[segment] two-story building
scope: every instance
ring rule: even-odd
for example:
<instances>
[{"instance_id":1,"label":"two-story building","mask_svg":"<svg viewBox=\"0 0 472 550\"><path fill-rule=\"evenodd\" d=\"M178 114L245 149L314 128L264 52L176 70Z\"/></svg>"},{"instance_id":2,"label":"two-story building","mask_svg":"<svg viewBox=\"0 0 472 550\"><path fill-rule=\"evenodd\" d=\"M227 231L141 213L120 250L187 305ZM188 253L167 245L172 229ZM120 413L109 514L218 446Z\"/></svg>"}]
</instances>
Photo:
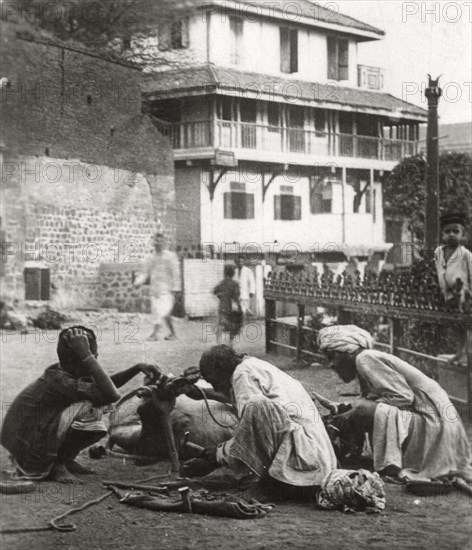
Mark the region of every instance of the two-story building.
<instances>
[{"instance_id":1,"label":"two-story building","mask_svg":"<svg viewBox=\"0 0 472 550\"><path fill-rule=\"evenodd\" d=\"M384 32L367 24L304 0L267 3L245 0L238 2L205 2L192 11L187 0L185 9L174 18L166 20L145 36L136 36L130 43L129 57L145 64L144 96L149 114L170 139L174 150L178 245L186 248L208 243L235 249L281 251L294 243L304 252L343 251L349 256L367 256L373 251L386 251L382 202L382 178L403 156L416 154L418 147L419 125L426 121L426 111L383 91L383 69L360 65L358 51L364 42L382 39Z\"/></svg>"}]
</instances>

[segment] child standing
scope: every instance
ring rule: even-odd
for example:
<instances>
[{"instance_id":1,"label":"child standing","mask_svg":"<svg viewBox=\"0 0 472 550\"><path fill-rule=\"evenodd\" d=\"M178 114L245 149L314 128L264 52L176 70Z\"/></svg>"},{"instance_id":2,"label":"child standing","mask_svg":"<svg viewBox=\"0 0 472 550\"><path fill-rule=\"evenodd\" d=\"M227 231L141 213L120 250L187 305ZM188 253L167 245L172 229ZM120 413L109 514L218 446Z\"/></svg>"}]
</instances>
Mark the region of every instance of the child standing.
<instances>
[{"instance_id":1,"label":"child standing","mask_svg":"<svg viewBox=\"0 0 472 550\"><path fill-rule=\"evenodd\" d=\"M443 245L438 247L435 252L435 260L439 283L446 302L454 301L455 297L454 288L458 279L462 282L462 287L459 299L461 304L472 297L472 253L461 244L465 236L466 218L464 215L456 213L450 213L442 216L440 220L441 236ZM461 361L466 354L466 335L465 332L459 337L457 352L450 362Z\"/></svg>"},{"instance_id":2,"label":"child standing","mask_svg":"<svg viewBox=\"0 0 472 550\"><path fill-rule=\"evenodd\" d=\"M243 315L240 304L240 284L233 279L235 272L234 266L228 264L224 266L224 279L214 288L214 294L219 298L218 324L216 336L218 345L221 341L223 332L228 332L230 336L230 346L232 346L234 338L239 332L242 325Z\"/></svg>"},{"instance_id":3,"label":"child standing","mask_svg":"<svg viewBox=\"0 0 472 550\"><path fill-rule=\"evenodd\" d=\"M460 300L462 304L465 300L467 295L472 294L472 253L461 244L464 238L466 222L465 216L461 214L450 213L442 216L440 220L441 234L443 245L438 247L435 252L435 262L440 286L446 301L447 302L454 298L454 286L459 278L463 284Z\"/></svg>"}]
</instances>

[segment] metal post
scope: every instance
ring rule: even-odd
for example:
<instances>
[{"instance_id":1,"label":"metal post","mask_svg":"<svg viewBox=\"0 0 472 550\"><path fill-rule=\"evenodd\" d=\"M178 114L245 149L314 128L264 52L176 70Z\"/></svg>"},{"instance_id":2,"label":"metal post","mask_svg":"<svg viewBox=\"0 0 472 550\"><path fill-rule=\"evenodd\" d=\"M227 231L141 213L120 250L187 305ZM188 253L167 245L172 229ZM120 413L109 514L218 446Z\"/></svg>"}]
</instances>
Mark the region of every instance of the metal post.
<instances>
[{"instance_id":1,"label":"metal post","mask_svg":"<svg viewBox=\"0 0 472 550\"><path fill-rule=\"evenodd\" d=\"M438 85L439 77L435 81L428 74L429 82L428 87L425 91L425 95L428 101L427 151L427 170L426 193L425 247L426 254L431 255L437 246L439 241L439 164L438 109L439 98L442 96L442 90Z\"/></svg>"},{"instance_id":2,"label":"metal post","mask_svg":"<svg viewBox=\"0 0 472 550\"><path fill-rule=\"evenodd\" d=\"M390 349L390 353L395 356L397 349L401 343L402 337L402 327L401 320L396 318L389 318L390 330L390 343L389 341Z\"/></svg>"},{"instance_id":3,"label":"metal post","mask_svg":"<svg viewBox=\"0 0 472 550\"><path fill-rule=\"evenodd\" d=\"M272 325L271 321L276 318L276 301L271 299L265 299L265 337L266 343L265 347L266 349L266 353L270 353L271 349L271 343L272 337L271 333Z\"/></svg>"},{"instance_id":4,"label":"metal post","mask_svg":"<svg viewBox=\"0 0 472 550\"><path fill-rule=\"evenodd\" d=\"M297 304L298 311L297 322L297 358L300 359L302 355L303 349L303 331L305 312L305 306L302 304Z\"/></svg>"}]
</instances>

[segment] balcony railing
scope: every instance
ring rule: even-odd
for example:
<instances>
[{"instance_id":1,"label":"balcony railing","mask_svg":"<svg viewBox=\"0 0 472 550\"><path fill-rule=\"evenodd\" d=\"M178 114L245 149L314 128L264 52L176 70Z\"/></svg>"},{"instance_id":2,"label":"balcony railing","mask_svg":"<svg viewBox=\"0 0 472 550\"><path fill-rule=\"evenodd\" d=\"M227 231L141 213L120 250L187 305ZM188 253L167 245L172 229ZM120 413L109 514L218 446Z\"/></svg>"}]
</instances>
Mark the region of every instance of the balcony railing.
<instances>
[{"instance_id":1,"label":"balcony railing","mask_svg":"<svg viewBox=\"0 0 472 550\"><path fill-rule=\"evenodd\" d=\"M394 161L417 153L418 145L416 141L397 140L338 133L332 133L296 128L292 128L228 121L218 120L215 129L211 121L199 121L173 124L163 127L160 131L168 136L174 149L186 149L208 147L228 149L236 149L255 150L279 153L293 153L305 155L328 157L342 157Z\"/></svg>"}]
</instances>

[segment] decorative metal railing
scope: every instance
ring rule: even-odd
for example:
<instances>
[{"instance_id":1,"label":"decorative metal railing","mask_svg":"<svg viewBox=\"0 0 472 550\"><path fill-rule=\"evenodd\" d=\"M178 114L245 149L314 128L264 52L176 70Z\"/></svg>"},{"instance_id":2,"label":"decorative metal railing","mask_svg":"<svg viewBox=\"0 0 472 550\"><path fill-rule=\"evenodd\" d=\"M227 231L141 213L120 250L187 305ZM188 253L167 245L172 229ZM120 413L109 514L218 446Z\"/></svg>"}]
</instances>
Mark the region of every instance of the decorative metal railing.
<instances>
[{"instance_id":1,"label":"decorative metal railing","mask_svg":"<svg viewBox=\"0 0 472 550\"><path fill-rule=\"evenodd\" d=\"M319 305L336 312L339 324L347 324L358 318L375 318L390 326L388 342L378 343L377 348L396 354L418 366L433 378L452 382L449 391L451 398L462 405L472 404L472 296L464 296L462 281L457 281L453 293L453 298L446 303L440 290L434 265L422 263L407 271L383 273L379 276L369 273L362 277L359 272L345 272L338 276L328 269L320 274L316 270L295 275L289 272L270 273L264 284L266 340L266 353L287 349L299 357L316 354L316 330L306 322L306 314L310 307L313 313ZM441 342L434 342L435 335L448 338L450 348L453 340L448 336L452 328L456 338L453 343L465 346L466 364L451 364L436 356L446 353L441 349ZM438 326L440 330L433 329L433 344L428 347L411 346L412 340L410 332L412 323L426 331ZM277 317L277 303L296 305L297 321L288 322ZM287 331L291 334L287 342Z\"/></svg>"},{"instance_id":2,"label":"decorative metal railing","mask_svg":"<svg viewBox=\"0 0 472 550\"><path fill-rule=\"evenodd\" d=\"M329 270L320 275L317 270L299 275L294 275L289 272L270 273L265 282L265 296L281 298L302 298L308 301L345 305L373 313L383 311L388 308L390 314L400 317L406 315L411 316L428 317L432 314L465 321L472 312L472 298L469 294L462 299L462 281L458 280L453 290L454 297L446 303L441 292L434 267L426 269L423 265L407 272L383 273L379 276L368 272L363 279L359 272L336 275Z\"/></svg>"}]
</instances>

